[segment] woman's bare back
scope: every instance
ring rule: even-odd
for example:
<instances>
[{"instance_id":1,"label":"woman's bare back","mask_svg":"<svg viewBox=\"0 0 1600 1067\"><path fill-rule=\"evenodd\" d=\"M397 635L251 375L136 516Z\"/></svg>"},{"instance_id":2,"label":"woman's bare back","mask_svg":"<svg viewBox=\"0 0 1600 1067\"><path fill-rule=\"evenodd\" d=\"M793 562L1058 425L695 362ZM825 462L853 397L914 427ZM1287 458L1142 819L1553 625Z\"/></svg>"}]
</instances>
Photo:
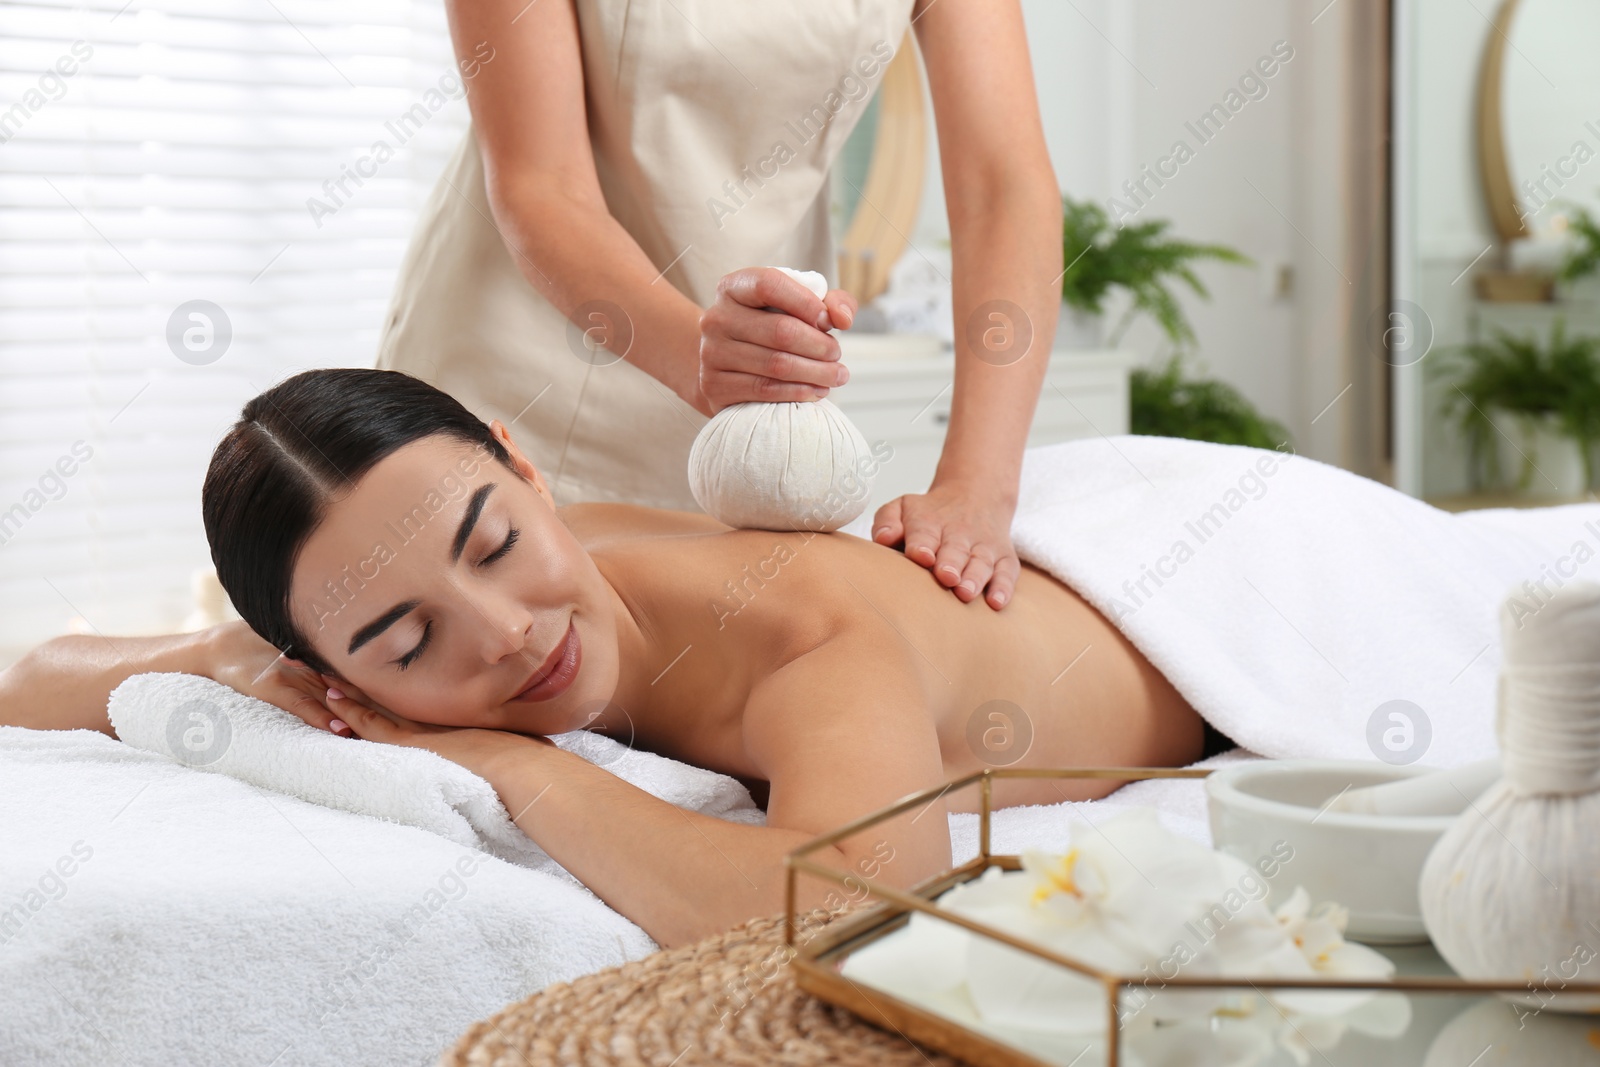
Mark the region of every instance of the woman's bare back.
<instances>
[{"instance_id":1,"label":"woman's bare back","mask_svg":"<svg viewBox=\"0 0 1600 1067\"><path fill-rule=\"evenodd\" d=\"M633 609L684 650L656 677L648 707L630 710L640 746L742 778L759 792L770 772L758 755L749 697L784 668L830 641L843 650L830 660L830 693L847 692L898 670L918 700L918 720L933 732L946 779L991 766L1181 765L1199 758L1204 743L1202 720L1168 682L1103 616L1053 576L1024 565L1011 604L998 613L979 599L963 605L925 569L891 548L848 535L733 530L704 515L614 504L580 504L561 509L561 518ZM1115 783L1040 780L996 783L997 804L1047 803L1105 795ZM848 732L860 709L822 699L805 711L811 733ZM951 810L974 810L976 793L952 799Z\"/></svg>"}]
</instances>

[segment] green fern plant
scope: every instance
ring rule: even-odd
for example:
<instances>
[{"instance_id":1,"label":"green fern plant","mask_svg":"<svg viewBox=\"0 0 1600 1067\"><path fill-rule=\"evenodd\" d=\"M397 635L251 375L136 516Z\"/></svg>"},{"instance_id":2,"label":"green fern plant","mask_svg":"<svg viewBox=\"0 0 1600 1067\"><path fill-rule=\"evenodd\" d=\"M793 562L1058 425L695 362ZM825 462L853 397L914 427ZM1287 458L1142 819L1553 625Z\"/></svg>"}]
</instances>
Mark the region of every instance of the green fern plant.
<instances>
[{"instance_id":1,"label":"green fern plant","mask_svg":"<svg viewBox=\"0 0 1600 1067\"><path fill-rule=\"evenodd\" d=\"M1230 384L1214 379L1185 377L1180 355L1173 355L1161 369L1135 368L1130 377L1131 433L1175 437L1272 449L1288 444L1290 434L1282 424L1264 416Z\"/></svg>"},{"instance_id":2,"label":"green fern plant","mask_svg":"<svg viewBox=\"0 0 1600 1067\"><path fill-rule=\"evenodd\" d=\"M1573 211L1568 224L1577 239L1577 244L1566 257L1557 277L1569 282L1600 272L1600 225L1586 208L1578 205L1569 205Z\"/></svg>"},{"instance_id":3,"label":"green fern plant","mask_svg":"<svg viewBox=\"0 0 1600 1067\"><path fill-rule=\"evenodd\" d=\"M1176 347L1195 342L1194 332L1168 282L1180 280L1202 297L1209 298L1209 293L1192 268L1192 264L1207 259L1244 265L1253 261L1236 250L1222 245L1193 243L1164 236L1171 222L1160 219L1120 226L1114 225L1101 205L1092 201L1063 196L1064 220L1064 261L1067 265L1062 277L1062 297L1070 307L1089 314L1101 314L1110 291L1118 285L1128 290L1133 301L1109 337L1114 345L1137 314L1149 313Z\"/></svg>"},{"instance_id":4,"label":"green fern plant","mask_svg":"<svg viewBox=\"0 0 1600 1067\"><path fill-rule=\"evenodd\" d=\"M1467 442L1473 477L1477 485L1502 483L1493 414L1500 413L1519 419L1528 429L1540 421L1549 419L1558 433L1578 445L1586 487L1595 485L1594 450L1600 442L1600 338L1584 335L1568 336L1564 319L1556 319L1547 342L1497 329L1494 340L1457 345L1442 351L1435 371L1447 379L1441 412L1454 423ZM1527 455L1515 481L1518 488L1527 490L1536 471L1537 456Z\"/></svg>"}]
</instances>

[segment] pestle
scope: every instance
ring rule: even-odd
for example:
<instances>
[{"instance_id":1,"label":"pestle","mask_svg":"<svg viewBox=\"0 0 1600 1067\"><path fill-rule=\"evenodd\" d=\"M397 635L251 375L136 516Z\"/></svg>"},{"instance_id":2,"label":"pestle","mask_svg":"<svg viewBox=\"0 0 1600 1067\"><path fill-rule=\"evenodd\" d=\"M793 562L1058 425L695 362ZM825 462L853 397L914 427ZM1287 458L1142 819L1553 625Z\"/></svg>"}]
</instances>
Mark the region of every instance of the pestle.
<instances>
[{"instance_id":1,"label":"pestle","mask_svg":"<svg viewBox=\"0 0 1600 1067\"><path fill-rule=\"evenodd\" d=\"M1351 813L1399 816L1455 815L1462 813L1475 798L1501 777L1501 759L1497 756L1477 762L1377 785L1345 790L1325 803L1325 810Z\"/></svg>"}]
</instances>

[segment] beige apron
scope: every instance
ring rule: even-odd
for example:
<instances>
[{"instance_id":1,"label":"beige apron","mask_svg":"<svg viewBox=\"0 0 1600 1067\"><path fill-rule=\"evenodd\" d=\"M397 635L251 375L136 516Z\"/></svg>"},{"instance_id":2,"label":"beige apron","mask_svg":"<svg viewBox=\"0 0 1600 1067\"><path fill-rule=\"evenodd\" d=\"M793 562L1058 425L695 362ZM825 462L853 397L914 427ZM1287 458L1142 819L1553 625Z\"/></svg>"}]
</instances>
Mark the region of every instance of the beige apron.
<instances>
[{"instance_id":1,"label":"beige apron","mask_svg":"<svg viewBox=\"0 0 1600 1067\"><path fill-rule=\"evenodd\" d=\"M908 26L911 0L575 0L581 36L590 138L607 207L671 284L701 307L709 306L722 275L746 266L787 265L837 278L829 215L828 168L859 118ZM479 149L470 128L426 204L402 266L380 344L377 366L411 372L452 394L482 418L500 418L549 483L558 502L621 501L697 511L685 474L690 445L706 419L655 378L604 351L578 356L566 317L532 288L491 222Z\"/></svg>"}]
</instances>

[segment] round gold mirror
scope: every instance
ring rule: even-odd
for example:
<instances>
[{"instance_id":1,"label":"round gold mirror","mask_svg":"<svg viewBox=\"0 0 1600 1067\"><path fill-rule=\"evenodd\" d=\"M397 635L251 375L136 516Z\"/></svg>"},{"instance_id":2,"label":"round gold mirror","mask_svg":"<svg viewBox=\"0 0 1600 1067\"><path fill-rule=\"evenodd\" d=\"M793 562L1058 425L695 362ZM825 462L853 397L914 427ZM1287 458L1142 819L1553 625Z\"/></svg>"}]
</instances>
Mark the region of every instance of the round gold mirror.
<instances>
[{"instance_id":1,"label":"round gold mirror","mask_svg":"<svg viewBox=\"0 0 1600 1067\"><path fill-rule=\"evenodd\" d=\"M1600 5L1591 0L1503 0L1486 40L1478 87L1476 131L1479 167L1487 215L1502 246L1521 238L1539 237L1561 229L1567 204L1582 204L1592 211L1599 207L1600 162L1600 114L1593 109L1600 97L1600 65L1593 56L1600 43Z\"/></svg>"},{"instance_id":2,"label":"round gold mirror","mask_svg":"<svg viewBox=\"0 0 1600 1067\"><path fill-rule=\"evenodd\" d=\"M1513 187L1506 154L1503 113L1505 56L1510 28L1520 0L1505 0L1495 17L1485 48L1478 89L1477 112L1477 138L1478 160L1483 190L1492 225L1502 244L1527 234Z\"/></svg>"}]
</instances>

